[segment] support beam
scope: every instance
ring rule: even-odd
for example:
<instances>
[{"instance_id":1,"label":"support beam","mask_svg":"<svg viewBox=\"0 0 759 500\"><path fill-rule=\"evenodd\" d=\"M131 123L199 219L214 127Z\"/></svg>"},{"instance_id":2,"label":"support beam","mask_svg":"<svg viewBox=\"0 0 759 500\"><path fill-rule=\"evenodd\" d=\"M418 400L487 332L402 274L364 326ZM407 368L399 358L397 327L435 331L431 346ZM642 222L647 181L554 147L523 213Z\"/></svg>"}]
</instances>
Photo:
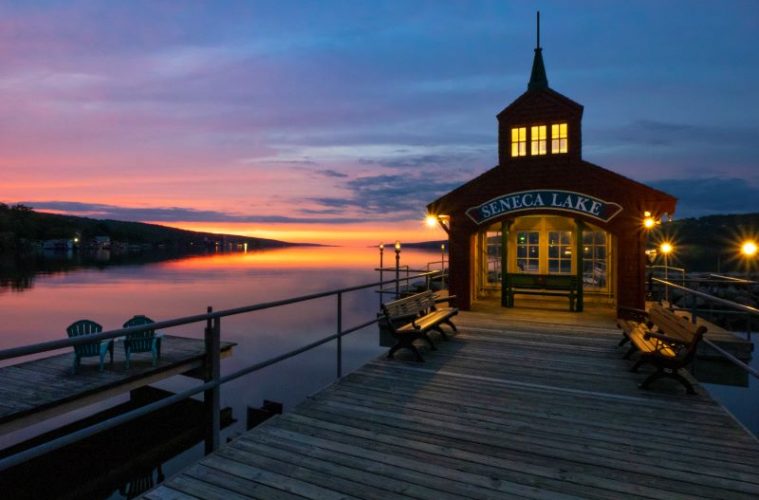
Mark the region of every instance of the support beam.
<instances>
[{"instance_id":1,"label":"support beam","mask_svg":"<svg viewBox=\"0 0 759 500\"><path fill-rule=\"evenodd\" d=\"M501 224L501 305L504 307L511 307L514 305L509 303L506 291L509 285L508 280L508 245L510 230L513 220L504 220Z\"/></svg>"},{"instance_id":2,"label":"support beam","mask_svg":"<svg viewBox=\"0 0 759 500\"><path fill-rule=\"evenodd\" d=\"M584 297L583 274L584 261L583 256L583 232L585 228L584 222L578 219L575 219L575 250L576 272L578 285L575 309L576 312L582 312L584 308Z\"/></svg>"}]
</instances>

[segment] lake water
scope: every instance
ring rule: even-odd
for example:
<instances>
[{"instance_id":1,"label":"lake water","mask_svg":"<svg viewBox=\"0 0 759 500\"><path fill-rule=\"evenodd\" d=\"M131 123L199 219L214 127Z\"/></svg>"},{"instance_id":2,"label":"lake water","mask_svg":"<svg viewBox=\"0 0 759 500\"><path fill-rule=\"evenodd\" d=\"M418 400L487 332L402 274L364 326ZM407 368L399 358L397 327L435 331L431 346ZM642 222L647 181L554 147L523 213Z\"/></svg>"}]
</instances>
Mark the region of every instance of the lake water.
<instances>
[{"instance_id":1,"label":"lake water","mask_svg":"<svg viewBox=\"0 0 759 500\"><path fill-rule=\"evenodd\" d=\"M0 349L62 338L68 325L82 318L94 320L108 329L118 328L133 315L142 314L160 320L205 313L207 305L220 310L379 281L377 248L295 247L284 249L187 257L149 263L140 258L136 264L123 259L115 266L96 261L76 264L61 256L58 262L37 262L20 275L4 276L0 290ZM232 355L222 361L222 373L229 373L327 336L336 332L336 298L332 296L303 303L222 319L222 340L236 343ZM259 407L264 399L282 402L286 410L334 381L336 376L336 345L332 342L309 352L223 386L221 394L222 406L230 406L239 422L222 433L222 439L243 429L247 406ZM343 370L347 373L383 352L379 344L376 324L345 337L343 344ZM343 298L343 329L374 319L378 310L379 296L373 288L345 294ZM46 422L10 436L0 437L1 448L129 399L127 395L68 414L65 418ZM439 252L403 248L400 264L426 270L426 263L442 259ZM199 445L164 464L163 473L168 475L203 456L203 446ZM197 385L197 380L175 377L154 385L176 392ZM202 338L204 324L174 328L164 333ZM395 253L390 248L385 254L384 267L395 266ZM3 364L20 362L17 358ZM115 491L112 498L121 498Z\"/></svg>"},{"instance_id":2,"label":"lake water","mask_svg":"<svg viewBox=\"0 0 759 500\"><path fill-rule=\"evenodd\" d=\"M65 337L65 328L74 321L85 318L99 322L107 329L116 329L134 314L143 314L157 320L204 313L209 305L219 310L378 281L378 250L369 248L295 247L273 250L186 257L155 262L79 265L45 266L0 282L0 349ZM334 333L336 329L336 298L328 297L304 303L222 319L222 340L237 343L232 355L222 362L222 373L228 373ZM222 406L230 406L239 422L223 431L224 438L243 430L247 405L259 407L264 399L282 402L287 409L334 381L336 372L334 342L223 386L221 396ZM749 389L709 385L709 390L755 433L759 433L759 396L756 380L751 379ZM343 345L344 373L355 369L384 351L378 344L377 326L373 325L345 338ZM373 319L378 309L378 295L373 289L346 294L343 299L343 329ZM39 425L22 433L0 438L0 448L127 399L123 397L73 412L65 418ZM441 260L439 251L403 249L401 263L419 269L426 268L426 263ZM162 471L167 476L204 455L201 443L164 463ZM176 391L192 387L197 381L179 376L156 385L167 390ZM203 338L203 324L172 329L168 334ZM385 251L385 267L394 266L394 252ZM111 498L122 498L118 491L112 491Z\"/></svg>"}]
</instances>

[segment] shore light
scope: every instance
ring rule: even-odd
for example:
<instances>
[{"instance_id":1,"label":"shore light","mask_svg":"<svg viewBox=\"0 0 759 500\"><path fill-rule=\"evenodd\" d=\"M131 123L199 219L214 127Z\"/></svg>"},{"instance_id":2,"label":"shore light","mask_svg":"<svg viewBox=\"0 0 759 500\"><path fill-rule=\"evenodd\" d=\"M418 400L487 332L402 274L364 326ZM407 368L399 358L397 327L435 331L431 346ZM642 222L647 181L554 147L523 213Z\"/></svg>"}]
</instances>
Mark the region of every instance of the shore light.
<instances>
[{"instance_id":1,"label":"shore light","mask_svg":"<svg viewBox=\"0 0 759 500\"><path fill-rule=\"evenodd\" d=\"M747 257L754 257L757 253L758 248L756 242L749 240L742 243L741 248L741 254Z\"/></svg>"},{"instance_id":2,"label":"shore light","mask_svg":"<svg viewBox=\"0 0 759 500\"><path fill-rule=\"evenodd\" d=\"M674 249L673 245L669 242L666 241L661 244L659 249L664 256L664 263L665 281L669 282L668 281L668 256ZM665 283L665 301L669 304L669 285Z\"/></svg>"},{"instance_id":3,"label":"shore light","mask_svg":"<svg viewBox=\"0 0 759 500\"><path fill-rule=\"evenodd\" d=\"M435 215L429 214L425 217L425 222L428 227L433 228L437 225L438 218Z\"/></svg>"}]
</instances>

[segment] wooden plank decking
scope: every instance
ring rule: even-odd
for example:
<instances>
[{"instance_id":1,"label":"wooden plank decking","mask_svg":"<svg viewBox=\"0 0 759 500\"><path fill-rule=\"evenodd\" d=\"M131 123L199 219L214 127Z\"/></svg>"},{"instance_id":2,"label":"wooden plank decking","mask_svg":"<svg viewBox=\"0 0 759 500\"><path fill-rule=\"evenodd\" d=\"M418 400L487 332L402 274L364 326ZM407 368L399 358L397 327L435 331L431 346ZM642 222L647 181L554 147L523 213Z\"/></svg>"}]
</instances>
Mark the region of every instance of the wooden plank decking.
<instances>
[{"instance_id":1,"label":"wooden plank decking","mask_svg":"<svg viewBox=\"0 0 759 500\"><path fill-rule=\"evenodd\" d=\"M248 432L146 494L146 498L374 498L405 497L436 499L457 498L755 498L759 497L759 442L699 388L696 396L686 396L680 386L663 383L650 392L637 389L647 372L632 374L616 345L620 337L611 320L598 316L583 324L582 315L549 315L541 312L505 315L462 313L456 321L462 331L449 342L439 342L439 351L425 353L426 362L377 359L311 398L295 409Z\"/></svg>"},{"instance_id":2,"label":"wooden plank decking","mask_svg":"<svg viewBox=\"0 0 759 500\"><path fill-rule=\"evenodd\" d=\"M113 396L147 384L201 367L203 363L205 345L203 340L167 335L162 340L161 357L153 368L150 353L133 355L130 369L126 370L123 342L115 342L114 363L110 364L107 357L104 372L99 372L97 357L84 358L77 374L72 374L73 354L67 353L34 360L0 368L0 436L51 417ZM229 353L232 343L222 343L222 351Z\"/></svg>"}]
</instances>

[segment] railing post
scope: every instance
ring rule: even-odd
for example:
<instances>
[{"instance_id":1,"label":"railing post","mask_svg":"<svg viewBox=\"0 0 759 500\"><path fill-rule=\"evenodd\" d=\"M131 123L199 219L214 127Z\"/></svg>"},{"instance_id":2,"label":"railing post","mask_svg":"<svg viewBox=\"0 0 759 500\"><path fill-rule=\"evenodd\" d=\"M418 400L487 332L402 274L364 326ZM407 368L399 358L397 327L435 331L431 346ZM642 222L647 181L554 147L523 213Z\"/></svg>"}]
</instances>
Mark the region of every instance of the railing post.
<instances>
[{"instance_id":1,"label":"railing post","mask_svg":"<svg viewBox=\"0 0 759 500\"><path fill-rule=\"evenodd\" d=\"M384 250L384 243L379 243L380 258L379 275L380 279L379 298L379 304L380 309L383 301L384 285L384 260L383 256Z\"/></svg>"},{"instance_id":2,"label":"railing post","mask_svg":"<svg viewBox=\"0 0 759 500\"><path fill-rule=\"evenodd\" d=\"M752 318L751 313L747 313L746 316L746 339L751 342L752 332Z\"/></svg>"},{"instance_id":3,"label":"railing post","mask_svg":"<svg viewBox=\"0 0 759 500\"><path fill-rule=\"evenodd\" d=\"M337 377L339 380L342 376L342 292L338 292L337 295Z\"/></svg>"},{"instance_id":4,"label":"railing post","mask_svg":"<svg viewBox=\"0 0 759 500\"><path fill-rule=\"evenodd\" d=\"M210 454L218 448L220 443L220 387L217 387L204 391L204 403L206 418L205 453ZM204 335L206 355L205 364L205 381L217 381L220 377L220 318L208 318ZM213 309L209 306L206 311L211 314Z\"/></svg>"},{"instance_id":5,"label":"railing post","mask_svg":"<svg viewBox=\"0 0 759 500\"><path fill-rule=\"evenodd\" d=\"M397 246L396 248L395 271L395 299L397 300L400 296L400 251Z\"/></svg>"}]
</instances>

